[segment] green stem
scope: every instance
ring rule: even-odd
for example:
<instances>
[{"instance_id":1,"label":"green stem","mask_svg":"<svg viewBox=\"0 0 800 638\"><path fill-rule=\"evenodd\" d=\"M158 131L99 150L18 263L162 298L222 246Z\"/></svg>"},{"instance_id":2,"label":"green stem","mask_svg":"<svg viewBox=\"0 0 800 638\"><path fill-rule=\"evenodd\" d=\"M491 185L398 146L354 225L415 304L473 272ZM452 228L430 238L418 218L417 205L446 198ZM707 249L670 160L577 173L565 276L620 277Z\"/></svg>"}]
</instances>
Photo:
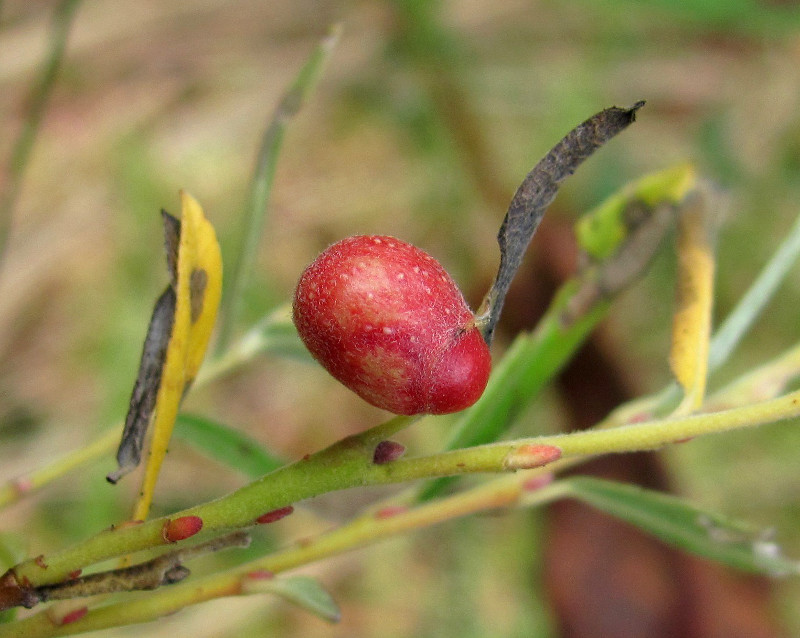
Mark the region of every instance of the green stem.
<instances>
[{"instance_id":1,"label":"green stem","mask_svg":"<svg viewBox=\"0 0 800 638\"><path fill-rule=\"evenodd\" d=\"M531 491L526 489L527 473L494 480L458 494L408 509L394 509L389 516L386 510L374 510L336 529L270 555L247 563L227 572L210 575L166 588L162 588L146 597L122 602L91 610L80 621L64 626L54 626L45 611L13 625L13 635L17 638L39 638L68 635L150 621L189 606L217 598L242 594L242 581L249 574L265 570L275 574L378 542L385 539L473 514L522 504L526 507L541 506L565 495L566 491L557 483ZM11 629L0 626L0 638L10 635Z\"/></svg>"},{"instance_id":2,"label":"green stem","mask_svg":"<svg viewBox=\"0 0 800 638\"><path fill-rule=\"evenodd\" d=\"M0 508L10 504L20 499L25 495L60 477L87 462L106 454L110 453L119 442L121 427L116 427L108 430L97 439L85 447L78 449L48 465L21 476L16 477L0 487Z\"/></svg>"},{"instance_id":3,"label":"green stem","mask_svg":"<svg viewBox=\"0 0 800 638\"><path fill-rule=\"evenodd\" d=\"M172 516L198 516L204 521L204 531L211 533L252 525L260 514L321 494L353 487L406 482L419 479L476 472L499 472L535 466L538 454L540 463L553 459L546 453L557 448L564 457L647 450L696 436L752 426L800 415L800 390L775 399L711 414L702 414L629 425L609 430L586 431L493 444L427 456L403 459L382 465L372 463L372 455L378 442L413 422L414 417L398 417L363 434L347 438L320 452L276 471L220 499L188 509ZM71 572L103 560L165 544L160 532L167 519L162 517L131 527L104 531L82 543L52 555L21 563L14 571L19 582L27 579L34 586L62 581Z\"/></svg>"},{"instance_id":4,"label":"green stem","mask_svg":"<svg viewBox=\"0 0 800 638\"><path fill-rule=\"evenodd\" d=\"M561 319L580 287L583 280L579 277L564 284L533 332L520 334L513 342L493 371L484 394L478 402L464 413L446 446L448 450L459 449L496 441L509 429L519 415L568 361L596 326L607 314L610 304L609 300L599 300L582 315L567 325ZM441 478L423 487L419 499L426 500L442 493L452 482L453 478Z\"/></svg>"}]
</instances>

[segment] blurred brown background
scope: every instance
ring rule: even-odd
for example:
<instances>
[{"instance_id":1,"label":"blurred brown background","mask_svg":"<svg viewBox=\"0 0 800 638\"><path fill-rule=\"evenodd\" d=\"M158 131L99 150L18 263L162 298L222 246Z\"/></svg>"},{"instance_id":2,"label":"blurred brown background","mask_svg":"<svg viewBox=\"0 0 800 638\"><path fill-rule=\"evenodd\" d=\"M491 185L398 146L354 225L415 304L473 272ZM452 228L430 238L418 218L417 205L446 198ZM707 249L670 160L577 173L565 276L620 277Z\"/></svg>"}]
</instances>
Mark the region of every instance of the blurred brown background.
<instances>
[{"instance_id":1,"label":"blurred brown background","mask_svg":"<svg viewBox=\"0 0 800 638\"><path fill-rule=\"evenodd\" d=\"M220 237L229 265L260 135L273 108L321 36L337 21L344 32L317 90L287 132L258 263L245 299L244 327L289 297L300 270L327 244L349 234L377 232L398 235L438 257L476 305L497 267L496 230L517 183L564 132L603 107L648 100L636 124L583 166L559 194L509 301L494 355L518 330L531 328L558 282L575 266L570 225L581 214L632 178L688 159L729 192L733 213L720 238L717 316L725 316L800 212L800 13L794 2L644 0L401 2L193 0L177 3L100 0L81 4L17 205L0 278L0 480L14 476L84 444L124 414L152 303L165 284L159 208L177 211L177 190L185 187L203 204ZM221 601L181 612L157 625L106 633L112 635L263 636L800 636L797 583L756 581L673 553L581 508L562 506L550 512L518 513L461 521L366 549L313 568L343 606L343 622L333 627L265 599ZM654 457L620 457L596 471L691 496L703 505L774 528L786 551L800 556L800 479L795 458L800 438L793 423L695 442ZM669 379L667 357L674 265L671 247L661 253L649 277L623 296L581 359L518 425L516 435L591 425L619 401L661 388ZM265 357L189 398L187 407L241 428L287 458L296 458L383 418L311 365ZM2 512L0 530L25 534L36 553L58 548L126 517L134 485L106 486L111 457ZM27 113L29 95L47 48L53 2L4 1L0 9L0 180L7 180L9 156ZM243 478L176 444L164 472L156 514L212 498L241 484ZM717 385L796 342L800 275L792 274ZM307 534L317 522L301 512L258 538L254 552ZM444 418L404 435L415 449L434 449L447 436ZM324 503L335 519L356 507L357 493Z\"/></svg>"}]
</instances>

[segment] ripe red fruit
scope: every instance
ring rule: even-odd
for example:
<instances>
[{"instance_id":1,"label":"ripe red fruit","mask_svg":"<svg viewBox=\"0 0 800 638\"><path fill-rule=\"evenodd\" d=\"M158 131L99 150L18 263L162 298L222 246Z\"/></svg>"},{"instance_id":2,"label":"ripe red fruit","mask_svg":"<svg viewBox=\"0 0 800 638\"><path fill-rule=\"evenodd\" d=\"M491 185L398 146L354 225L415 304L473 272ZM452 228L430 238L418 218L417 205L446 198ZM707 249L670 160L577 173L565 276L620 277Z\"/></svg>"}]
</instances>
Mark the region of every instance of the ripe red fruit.
<instances>
[{"instance_id":1,"label":"ripe red fruit","mask_svg":"<svg viewBox=\"0 0 800 638\"><path fill-rule=\"evenodd\" d=\"M454 282L438 262L422 250L390 236L355 236L343 240L326 249L302 274L294 295L293 316L299 335L314 357L337 379L371 404L397 414L446 414L464 409L476 402L485 389L491 365L489 350L480 332L474 325L474 316Z\"/></svg>"}]
</instances>

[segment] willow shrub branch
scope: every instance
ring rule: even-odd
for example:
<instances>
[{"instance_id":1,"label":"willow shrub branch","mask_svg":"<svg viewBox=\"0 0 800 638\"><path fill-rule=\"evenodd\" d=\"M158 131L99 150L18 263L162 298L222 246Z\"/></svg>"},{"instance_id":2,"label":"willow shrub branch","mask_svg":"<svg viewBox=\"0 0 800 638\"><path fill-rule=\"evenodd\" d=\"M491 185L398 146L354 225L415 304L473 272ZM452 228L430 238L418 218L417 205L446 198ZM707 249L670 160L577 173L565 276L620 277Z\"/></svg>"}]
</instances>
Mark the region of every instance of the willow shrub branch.
<instances>
[{"instance_id":1,"label":"willow shrub branch","mask_svg":"<svg viewBox=\"0 0 800 638\"><path fill-rule=\"evenodd\" d=\"M215 533L253 525L262 514L320 494L354 487L406 482L425 478L481 472L501 472L541 466L564 457L655 449L669 443L701 435L758 425L800 415L800 390L775 399L715 413L653 421L610 429L534 438L494 444L426 456L402 459L379 465L373 462L374 449L379 442L412 422L412 417L398 417L365 433L347 438L317 453L278 470L224 497L180 512L172 517L196 516L202 518L205 533ZM17 604L9 592L21 583L35 587L62 581L75 571L106 559L166 544L162 531L169 518L160 518L136 525L106 530L82 543L57 553L26 561L9 571L2 582L7 591L0 588L0 607Z\"/></svg>"},{"instance_id":2,"label":"willow shrub branch","mask_svg":"<svg viewBox=\"0 0 800 638\"><path fill-rule=\"evenodd\" d=\"M18 638L39 638L77 634L115 627L152 621L188 606L219 598L259 593L252 585L267 575L274 575L392 537L480 512L518 506L532 507L541 506L565 495L562 485L536 479L530 472L493 480L460 493L413 507L395 507L375 508L338 528L317 535L302 542L224 572L205 576L155 591L146 597L119 602L89 610L75 622L58 625L45 610L13 625L13 637ZM0 626L0 638L9 635L10 627Z\"/></svg>"}]
</instances>

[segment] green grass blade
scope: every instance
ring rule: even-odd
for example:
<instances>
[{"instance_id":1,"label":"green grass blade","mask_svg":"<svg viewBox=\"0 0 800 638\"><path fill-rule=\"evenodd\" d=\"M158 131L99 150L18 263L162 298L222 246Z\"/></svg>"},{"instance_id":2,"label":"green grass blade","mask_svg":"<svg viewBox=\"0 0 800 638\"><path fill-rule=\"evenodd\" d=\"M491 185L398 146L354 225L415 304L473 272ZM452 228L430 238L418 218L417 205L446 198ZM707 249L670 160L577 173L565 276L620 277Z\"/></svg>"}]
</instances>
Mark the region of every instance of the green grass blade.
<instances>
[{"instance_id":1,"label":"green grass blade","mask_svg":"<svg viewBox=\"0 0 800 638\"><path fill-rule=\"evenodd\" d=\"M577 477L561 482L567 495L632 524L644 530L667 543L694 554L743 570L775 577L800 574L800 563L782 556L777 545L748 526L702 509L677 497L627 484L585 477Z\"/></svg>"},{"instance_id":2,"label":"green grass blade","mask_svg":"<svg viewBox=\"0 0 800 638\"><path fill-rule=\"evenodd\" d=\"M34 144L56 79L62 64L69 34L80 0L62 0L55 8L52 31L49 41L50 47L38 81L34 86L28 101L29 106L27 116L19 136L13 147L8 176L5 187L0 193L0 260L4 254L12 219L12 215Z\"/></svg>"},{"instance_id":3,"label":"green grass blade","mask_svg":"<svg viewBox=\"0 0 800 638\"><path fill-rule=\"evenodd\" d=\"M299 111L316 84L339 36L340 28L334 27L329 35L319 43L278 105L263 136L250 186L240 241L235 253L237 257L232 270L232 277L223 300L218 324L219 334L216 350L219 354L229 345L238 318L242 298L257 252L264 226L277 163L286 129L291 120Z\"/></svg>"},{"instance_id":4,"label":"green grass blade","mask_svg":"<svg viewBox=\"0 0 800 638\"><path fill-rule=\"evenodd\" d=\"M718 369L729 357L774 295L776 291L800 255L800 217L798 217L786 238L734 309L719 326L710 343L709 370Z\"/></svg>"},{"instance_id":5,"label":"green grass blade","mask_svg":"<svg viewBox=\"0 0 800 638\"><path fill-rule=\"evenodd\" d=\"M283 461L269 452L257 441L225 425L206 418L194 415L180 414L176 422L175 435L187 442L205 455L243 474L250 479L256 479L284 465Z\"/></svg>"}]
</instances>

